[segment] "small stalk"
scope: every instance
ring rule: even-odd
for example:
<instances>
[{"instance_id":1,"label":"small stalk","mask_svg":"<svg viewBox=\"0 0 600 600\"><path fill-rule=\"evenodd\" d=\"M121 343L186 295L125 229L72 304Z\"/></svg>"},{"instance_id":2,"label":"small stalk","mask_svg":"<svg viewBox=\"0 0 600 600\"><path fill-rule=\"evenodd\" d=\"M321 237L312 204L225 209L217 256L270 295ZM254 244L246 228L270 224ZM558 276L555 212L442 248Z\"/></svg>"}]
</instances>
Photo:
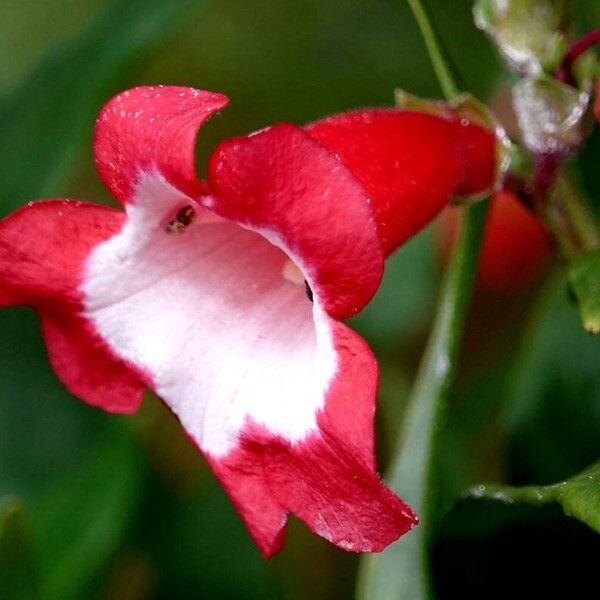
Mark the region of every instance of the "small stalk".
<instances>
[{"instance_id":1,"label":"small stalk","mask_svg":"<svg viewBox=\"0 0 600 600\"><path fill-rule=\"evenodd\" d=\"M560 174L548 194L543 205L538 209L557 244L561 256L565 261L570 262L587 252L600 247L600 239L594 218L587 205L582 199L579 191L565 174Z\"/></svg>"},{"instance_id":2,"label":"small stalk","mask_svg":"<svg viewBox=\"0 0 600 600\"><path fill-rule=\"evenodd\" d=\"M560 81L575 88L576 84L573 74L573 65L578 58L593 45L600 42L600 27L591 31L573 43L570 47L561 64L555 72L555 77Z\"/></svg>"}]
</instances>

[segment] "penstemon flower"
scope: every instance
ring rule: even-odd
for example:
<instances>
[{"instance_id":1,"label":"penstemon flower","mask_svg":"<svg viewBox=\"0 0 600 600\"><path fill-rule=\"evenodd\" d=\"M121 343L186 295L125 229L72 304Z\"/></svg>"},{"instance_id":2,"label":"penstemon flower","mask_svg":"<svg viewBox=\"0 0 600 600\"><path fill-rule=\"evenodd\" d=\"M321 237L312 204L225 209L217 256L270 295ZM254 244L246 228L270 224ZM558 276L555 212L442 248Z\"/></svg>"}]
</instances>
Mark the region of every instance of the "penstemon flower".
<instances>
[{"instance_id":1,"label":"penstemon flower","mask_svg":"<svg viewBox=\"0 0 600 600\"><path fill-rule=\"evenodd\" d=\"M495 140L492 134L449 113L447 117L401 110L365 110L329 118L304 128L285 123L221 143L211 155L206 182L197 181L194 168L194 143L199 126L228 103L223 95L181 87L141 87L119 94L102 110L96 125L94 151L99 174L124 211L66 199L30 203L0 222L0 305L26 304L38 312L53 369L71 392L88 403L116 413L137 411L146 387L155 391L175 414L232 499L260 550L268 557L281 547L288 512L302 519L311 530L348 551L379 551L415 525L416 515L382 483L375 472L373 422L378 366L365 341L338 320L354 315L368 303L379 285L386 256L430 221L454 195L476 193L491 185L495 175Z\"/></svg>"}]
</instances>

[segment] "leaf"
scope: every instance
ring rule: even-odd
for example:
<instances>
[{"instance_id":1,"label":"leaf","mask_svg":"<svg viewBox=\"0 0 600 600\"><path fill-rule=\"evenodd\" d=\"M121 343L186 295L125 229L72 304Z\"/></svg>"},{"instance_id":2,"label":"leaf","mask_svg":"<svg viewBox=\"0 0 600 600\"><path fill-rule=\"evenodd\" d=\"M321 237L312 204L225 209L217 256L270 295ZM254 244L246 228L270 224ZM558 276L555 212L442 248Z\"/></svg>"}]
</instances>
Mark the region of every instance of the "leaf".
<instances>
[{"instance_id":1,"label":"leaf","mask_svg":"<svg viewBox=\"0 0 600 600\"><path fill-rule=\"evenodd\" d=\"M25 519L22 503L17 498L9 497L0 501L0 598L14 600L31 600L39 598L38 582L31 544L30 532Z\"/></svg>"},{"instance_id":2,"label":"leaf","mask_svg":"<svg viewBox=\"0 0 600 600\"><path fill-rule=\"evenodd\" d=\"M569 284L577 300L582 321L584 327L589 333L594 334L600 333L600 250L594 250L584 254L571 263L569 267L568 274Z\"/></svg>"},{"instance_id":3,"label":"leaf","mask_svg":"<svg viewBox=\"0 0 600 600\"><path fill-rule=\"evenodd\" d=\"M32 506L31 517L36 547L41 560L42 598L50 600L64 600L81 597L82 589L105 563L120 542L138 503L144 478L144 471L136 448L123 429L112 430L104 442L97 447L88 462L83 464L81 469L57 485L53 492Z\"/></svg>"},{"instance_id":4,"label":"leaf","mask_svg":"<svg viewBox=\"0 0 600 600\"><path fill-rule=\"evenodd\" d=\"M95 117L102 103L117 90L127 69L139 63L144 53L178 23L192 4L192 0L130 0L126 2L116 1L101 19L85 35L69 44L56 49L41 63L28 81L12 93L0 100L0 129L2 141L0 148L0 206L3 211L13 209L25 201L59 193L62 183L71 170L81 150L82 141L90 137Z\"/></svg>"},{"instance_id":5,"label":"leaf","mask_svg":"<svg viewBox=\"0 0 600 600\"><path fill-rule=\"evenodd\" d=\"M437 537L433 551L435 557L436 593L439 598L588 598L597 564L600 548L600 536L577 520L564 518L560 505L537 507L520 504L512 505L492 501L462 500L445 521Z\"/></svg>"},{"instance_id":6,"label":"leaf","mask_svg":"<svg viewBox=\"0 0 600 600\"><path fill-rule=\"evenodd\" d=\"M468 490L465 494L465 498L493 500L509 504L526 504L536 506L541 506L554 503L561 505L566 515L578 519L596 531L600 534L600 461L583 472L571 478L549 486L527 486L517 487L498 485L478 485Z\"/></svg>"},{"instance_id":7,"label":"leaf","mask_svg":"<svg viewBox=\"0 0 600 600\"><path fill-rule=\"evenodd\" d=\"M476 0L473 11L476 25L491 37L508 63L514 70L527 75L538 75L544 72L552 72L559 64L567 50L567 41L563 29L566 18L566 0Z\"/></svg>"}]
</instances>

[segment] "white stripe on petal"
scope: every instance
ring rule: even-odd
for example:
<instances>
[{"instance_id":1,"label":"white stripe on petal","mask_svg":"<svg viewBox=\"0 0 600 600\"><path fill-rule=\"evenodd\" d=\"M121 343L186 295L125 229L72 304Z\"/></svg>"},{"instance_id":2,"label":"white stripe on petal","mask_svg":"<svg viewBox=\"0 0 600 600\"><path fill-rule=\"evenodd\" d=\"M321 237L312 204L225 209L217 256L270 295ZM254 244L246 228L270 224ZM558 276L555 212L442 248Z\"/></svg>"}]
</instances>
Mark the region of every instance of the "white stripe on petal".
<instances>
[{"instance_id":1,"label":"white stripe on petal","mask_svg":"<svg viewBox=\"0 0 600 600\"><path fill-rule=\"evenodd\" d=\"M182 233L170 236L163 227L180 207L193 203L158 175L145 175L137 189L135 202L127 206L128 221L121 232L94 249L87 262L83 289L87 317L116 354L152 376L155 388L203 450L217 457L227 454L237 443L239 432L248 418L295 443L317 428L316 413L323 407L325 393L337 367L328 316L307 298L304 287L289 282L281 275L288 256L262 235L231 222L198 218Z\"/></svg>"}]
</instances>

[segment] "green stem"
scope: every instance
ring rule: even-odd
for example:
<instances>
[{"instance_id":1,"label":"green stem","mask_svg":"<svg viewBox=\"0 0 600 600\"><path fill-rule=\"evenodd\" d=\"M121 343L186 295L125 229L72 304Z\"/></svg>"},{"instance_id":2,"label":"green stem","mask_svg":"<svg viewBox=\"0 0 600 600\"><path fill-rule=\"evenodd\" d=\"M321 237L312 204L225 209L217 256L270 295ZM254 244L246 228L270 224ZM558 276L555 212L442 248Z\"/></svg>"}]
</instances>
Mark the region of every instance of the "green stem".
<instances>
[{"instance_id":1,"label":"green stem","mask_svg":"<svg viewBox=\"0 0 600 600\"><path fill-rule=\"evenodd\" d=\"M481 484L468 489L462 497L480 500L491 500L508 504L523 504L540 507L557 501L556 499L553 487L529 486L514 487L492 484Z\"/></svg>"},{"instance_id":2,"label":"green stem","mask_svg":"<svg viewBox=\"0 0 600 600\"><path fill-rule=\"evenodd\" d=\"M420 29L423 38L438 81L444 95L448 101L456 99L459 94L459 90L454 78L448 57L432 24L429 14L425 5L421 0L407 0Z\"/></svg>"},{"instance_id":3,"label":"green stem","mask_svg":"<svg viewBox=\"0 0 600 600\"><path fill-rule=\"evenodd\" d=\"M550 485L538 486L534 485L520 486L511 486L499 484L484 484L476 485L468 489L461 496L466 499L499 501L508 504L525 504L539 507L554 503L564 503L570 491L572 494L576 486L581 485L595 487L600 480L600 461L597 461L578 474L568 479ZM581 515L570 515L588 522ZM597 528L595 524L591 527Z\"/></svg>"},{"instance_id":4,"label":"green stem","mask_svg":"<svg viewBox=\"0 0 600 600\"><path fill-rule=\"evenodd\" d=\"M562 173L558 176L554 185L548 194L545 202L540 209L542 215L558 246L561 256L569 262L573 261L586 252L600 248L600 237L596 226L595 219L580 192L566 174Z\"/></svg>"},{"instance_id":5,"label":"green stem","mask_svg":"<svg viewBox=\"0 0 600 600\"><path fill-rule=\"evenodd\" d=\"M458 244L445 275L432 331L417 376L408 408L402 437L390 469L390 480L393 485L412 489L413 501L424 507L426 502L424 493L429 483L428 479L436 438L437 426L444 411L447 394L455 376L462 338L473 288L476 266L487 210L487 203L479 203L464 210ZM416 471L412 468L416 463L420 468ZM407 457L407 449L413 452Z\"/></svg>"},{"instance_id":6,"label":"green stem","mask_svg":"<svg viewBox=\"0 0 600 600\"><path fill-rule=\"evenodd\" d=\"M471 298L478 256L484 228L488 202L464 209L458 242L445 275L433 327L409 402L398 445L394 455L387 479L393 489L409 502L421 517L421 523L417 528L381 554L364 556L359 573L358 596L367 600L421 600L430 597L428 558L427 554L434 501L433 493L435 489L433 461L437 448L439 426L446 408L448 392L456 373L461 342ZM448 101L458 97L458 88L446 63L439 41L421 0L407 0L416 18L424 38L441 87Z\"/></svg>"},{"instance_id":7,"label":"green stem","mask_svg":"<svg viewBox=\"0 0 600 600\"><path fill-rule=\"evenodd\" d=\"M456 372L461 341L471 297L477 259L487 212L487 203L479 203L464 210L458 244L445 276L433 328L410 399L398 446L394 455L387 479L390 484L421 516L421 524L412 532L381 554L366 556L360 569L358 595L366 600L390 600L403 599L419 600L430 597L427 554L433 508L435 483L433 475L433 460L436 452L439 427L445 412L448 393Z\"/></svg>"}]
</instances>

